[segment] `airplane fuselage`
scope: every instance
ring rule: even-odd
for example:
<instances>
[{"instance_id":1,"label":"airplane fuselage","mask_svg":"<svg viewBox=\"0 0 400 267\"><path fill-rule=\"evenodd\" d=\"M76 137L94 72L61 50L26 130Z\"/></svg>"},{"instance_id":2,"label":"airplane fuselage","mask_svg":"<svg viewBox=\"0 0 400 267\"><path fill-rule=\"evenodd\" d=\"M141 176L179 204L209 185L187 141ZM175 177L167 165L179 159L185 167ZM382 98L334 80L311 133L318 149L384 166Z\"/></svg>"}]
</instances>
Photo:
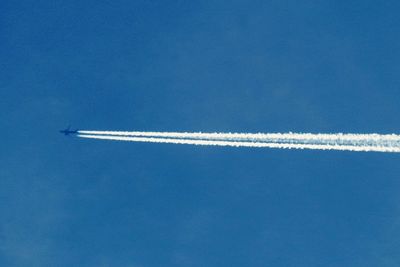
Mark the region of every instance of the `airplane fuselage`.
<instances>
[{"instance_id":1,"label":"airplane fuselage","mask_svg":"<svg viewBox=\"0 0 400 267\"><path fill-rule=\"evenodd\" d=\"M78 134L78 130L72 130L66 129L64 130L60 130L59 132L64 134L65 135L71 135Z\"/></svg>"}]
</instances>

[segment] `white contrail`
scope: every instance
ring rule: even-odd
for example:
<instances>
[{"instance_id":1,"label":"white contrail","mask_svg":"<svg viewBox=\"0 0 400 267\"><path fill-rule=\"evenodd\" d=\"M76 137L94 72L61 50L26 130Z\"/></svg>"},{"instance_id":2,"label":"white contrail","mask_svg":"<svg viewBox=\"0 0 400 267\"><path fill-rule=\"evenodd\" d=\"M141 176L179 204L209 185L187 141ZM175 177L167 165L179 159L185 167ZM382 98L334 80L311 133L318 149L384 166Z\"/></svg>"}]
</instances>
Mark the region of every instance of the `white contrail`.
<instances>
[{"instance_id":1,"label":"white contrail","mask_svg":"<svg viewBox=\"0 0 400 267\"><path fill-rule=\"evenodd\" d=\"M313 139L336 140L344 139L351 140L380 140L382 139L394 141L400 141L400 135L390 134L345 134L341 133L329 134L294 133L291 132L287 133L214 133L192 132L154 132L132 131L90 131L82 130L77 132L81 134L100 135L134 136L161 137L181 138L206 139L244 139L248 140L263 139Z\"/></svg>"},{"instance_id":2,"label":"white contrail","mask_svg":"<svg viewBox=\"0 0 400 267\"><path fill-rule=\"evenodd\" d=\"M400 152L400 146L395 147L370 145L340 145L338 144L334 145L328 144L284 143L263 142L243 141L218 140L202 139L183 139L171 138L151 137L129 136L105 135L83 134L87 131L82 131L77 135L83 138L87 138L122 141L145 142L161 143L184 144L201 145L222 146L245 147L258 147L275 148L298 149L308 149L331 150L354 151L364 151L387 152Z\"/></svg>"},{"instance_id":3,"label":"white contrail","mask_svg":"<svg viewBox=\"0 0 400 267\"><path fill-rule=\"evenodd\" d=\"M247 142L253 142L293 144L329 145L338 146L350 146L379 147L400 148L400 135L390 134L344 134L340 133L334 134L322 134L300 133L258 133L254 134L250 133L212 133L164 132L142 132L136 131L132 132L114 131L79 131L79 134L96 135L128 136L135 137L173 138L174 139L190 139L201 140L224 141Z\"/></svg>"}]
</instances>

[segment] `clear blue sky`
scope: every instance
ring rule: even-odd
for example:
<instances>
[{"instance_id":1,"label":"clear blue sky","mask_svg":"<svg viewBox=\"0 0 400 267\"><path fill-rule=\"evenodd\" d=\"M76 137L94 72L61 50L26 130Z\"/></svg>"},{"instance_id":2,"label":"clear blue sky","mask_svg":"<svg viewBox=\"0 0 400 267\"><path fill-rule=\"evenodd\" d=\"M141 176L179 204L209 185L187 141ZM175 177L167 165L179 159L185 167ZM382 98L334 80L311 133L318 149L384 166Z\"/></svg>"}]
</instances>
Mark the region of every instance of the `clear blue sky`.
<instances>
[{"instance_id":1,"label":"clear blue sky","mask_svg":"<svg viewBox=\"0 0 400 267\"><path fill-rule=\"evenodd\" d=\"M276 150L243 148L203 147L100 141L64 137L57 132L69 124L81 129L113 130L271 132L313 132L400 133L400 66L400 1L276 1L45 1L4 1L0 3L0 121L2 142L0 155L0 266L118 266L138 267L167 266L400 266L400 154Z\"/></svg>"}]
</instances>

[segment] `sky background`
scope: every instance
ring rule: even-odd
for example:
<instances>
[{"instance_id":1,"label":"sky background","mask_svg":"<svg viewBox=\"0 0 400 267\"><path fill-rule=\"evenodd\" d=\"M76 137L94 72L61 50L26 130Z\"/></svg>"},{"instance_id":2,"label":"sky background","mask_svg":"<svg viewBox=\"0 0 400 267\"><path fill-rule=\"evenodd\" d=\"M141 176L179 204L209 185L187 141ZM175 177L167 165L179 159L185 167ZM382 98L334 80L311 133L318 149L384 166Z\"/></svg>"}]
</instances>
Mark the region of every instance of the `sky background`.
<instances>
[{"instance_id":1,"label":"sky background","mask_svg":"<svg viewBox=\"0 0 400 267\"><path fill-rule=\"evenodd\" d=\"M399 113L400 109L400 34L400 1L296 1L292 0L252 1L147 1L143 0L85 1L4 1L0 3L0 123L2 143L0 151L0 266L194 266L400 266L400 154L210 147L89 140L63 136L57 132L68 125L87 130L191 131L216 132L313 132L400 133Z\"/></svg>"}]
</instances>

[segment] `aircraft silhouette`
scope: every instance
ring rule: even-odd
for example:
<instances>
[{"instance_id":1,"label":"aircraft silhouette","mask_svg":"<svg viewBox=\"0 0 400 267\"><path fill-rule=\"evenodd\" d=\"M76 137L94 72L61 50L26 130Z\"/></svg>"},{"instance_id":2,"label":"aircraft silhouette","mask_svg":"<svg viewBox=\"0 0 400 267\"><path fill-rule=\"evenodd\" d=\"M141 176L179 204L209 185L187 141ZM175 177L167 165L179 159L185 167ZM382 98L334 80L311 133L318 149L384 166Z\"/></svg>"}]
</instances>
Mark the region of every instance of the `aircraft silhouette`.
<instances>
[{"instance_id":1,"label":"aircraft silhouette","mask_svg":"<svg viewBox=\"0 0 400 267\"><path fill-rule=\"evenodd\" d=\"M70 130L71 126L67 126L69 127L64 130L61 130L58 132L62 133L67 136L71 134L76 134L78 133L78 129L74 130Z\"/></svg>"}]
</instances>

